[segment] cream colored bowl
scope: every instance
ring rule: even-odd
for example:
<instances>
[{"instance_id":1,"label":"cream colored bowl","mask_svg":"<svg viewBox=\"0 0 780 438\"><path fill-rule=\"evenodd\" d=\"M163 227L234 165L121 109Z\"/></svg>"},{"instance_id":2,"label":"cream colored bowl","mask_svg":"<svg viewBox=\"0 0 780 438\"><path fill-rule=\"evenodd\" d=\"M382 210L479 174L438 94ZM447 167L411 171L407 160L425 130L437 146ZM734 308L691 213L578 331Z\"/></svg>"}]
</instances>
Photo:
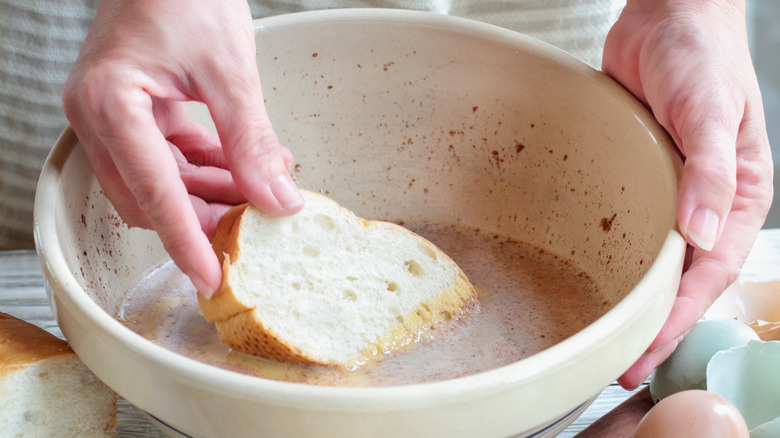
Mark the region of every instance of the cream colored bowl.
<instances>
[{"instance_id":1,"label":"cream colored bowl","mask_svg":"<svg viewBox=\"0 0 780 438\"><path fill-rule=\"evenodd\" d=\"M58 322L78 355L108 385L159 422L171 436L218 437L438 436L457 437L550 436L561 430L608 384L624 372L645 350L669 313L679 280L685 245L676 228L674 208L682 166L672 143L643 106L609 78L549 46L510 31L470 21L426 13L379 10L345 10L295 14L256 21L258 59L270 116L283 143L291 148L299 165L296 176L301 187L324 191L364 217L411 221L418 219L471 226L532 243L573 261L596 281L615 304L603 317L559 344L519 362L484 373L441 382L384 388L319 387L248 377L190 360L157 346L130 331L112 317L128 287L166 256L154 233L125 227L101 192L82 149L70 128L64 132L44 167L36 199L35 224L37 244ZM193 106L194 116L209 124L204 108Z\"/></svg>"}]
</instances>

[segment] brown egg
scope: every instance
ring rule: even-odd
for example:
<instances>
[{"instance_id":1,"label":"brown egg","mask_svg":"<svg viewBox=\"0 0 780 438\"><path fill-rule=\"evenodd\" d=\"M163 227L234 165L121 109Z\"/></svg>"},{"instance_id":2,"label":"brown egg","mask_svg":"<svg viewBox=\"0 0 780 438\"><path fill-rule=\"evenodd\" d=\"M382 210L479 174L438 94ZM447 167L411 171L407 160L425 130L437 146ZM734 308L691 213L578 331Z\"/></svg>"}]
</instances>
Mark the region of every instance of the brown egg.
<instances>
[{"instance_id":1,"label":"brown egg","mask_svg":"<svg viewBox=\"0 0 780 438\"><path fill-rule=\"evenodd\" d=\"M663 399L648 412L639 424L633 438L664 438L668 437L705 438L749 438L749 433L747 425L742 415L734 405L724 398L716 394L702 390L689 390L676 393Z\"/></svg>"}]
</instances>

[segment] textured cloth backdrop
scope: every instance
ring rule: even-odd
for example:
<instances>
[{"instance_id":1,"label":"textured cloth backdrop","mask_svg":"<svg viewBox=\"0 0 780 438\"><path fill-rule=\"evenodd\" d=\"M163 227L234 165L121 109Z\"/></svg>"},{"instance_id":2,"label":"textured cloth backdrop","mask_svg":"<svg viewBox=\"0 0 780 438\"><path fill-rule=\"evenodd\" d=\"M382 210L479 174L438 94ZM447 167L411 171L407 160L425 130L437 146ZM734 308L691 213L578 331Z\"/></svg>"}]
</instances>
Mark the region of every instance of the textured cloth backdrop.
<instances>
[{"instance_id":1,"label":"textured cloth backdrop","mask_svg":"<svg viewBox=\"0 0 780 438\"><path fill-rule=\"evenodd\" d=\"M0 0L0 249L32 248L32 210L35 187L43 161L66 124L61 107L61 90L97 7L96 0ZM475 19L519 31L553 44L596 67L600 65L602 46L608 30L617 18L625 1L609 0L388 0L270 0L249 2L254 18L304 10L347 7L375 7L417 9Z\"/></svg>"}]
</instances>

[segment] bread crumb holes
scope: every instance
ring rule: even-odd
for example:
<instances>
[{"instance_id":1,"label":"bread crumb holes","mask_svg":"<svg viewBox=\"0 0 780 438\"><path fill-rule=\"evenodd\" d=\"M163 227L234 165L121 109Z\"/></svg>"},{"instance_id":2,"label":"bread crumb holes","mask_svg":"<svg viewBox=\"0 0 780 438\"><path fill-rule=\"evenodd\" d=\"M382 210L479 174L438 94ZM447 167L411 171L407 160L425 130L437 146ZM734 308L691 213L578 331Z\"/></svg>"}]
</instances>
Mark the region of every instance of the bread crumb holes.
<instances>
[{"instance_id":1,"label":"bread crumb holes","mask_svg":"<svg viewBox=\"0 0 780 438\"><path fill-rule=\"evenodd\" d=\"M348 289L344 291L344 297L352 301L356 301L358 297L357 298L357 294L353 291Z\"/></svg>"},{"instance_id":2,"label":"bread crumb holes","mask_svg":"<svg viewBox=\"0 0 780 438\"><path fill-rule=\"evenodd\" d=\"M324 230L328 230L328 231L336 229L336 224L335 220L331 217L327 215L323 214L319 214L313 217L314 222Z\"/></svg>"},{"instance_id":3,"label":"bread crumb holes","mask_svg":"<svg viewBox=\"0 0 780 438\"><path fill-rule=\"evenodd\" d=\"M408 260L404 262L404 263L408 271L412 274L416 276L420 276L424 275L424 271L422 267L417 261L413 260Z\"/></svg>"}]
</instances>

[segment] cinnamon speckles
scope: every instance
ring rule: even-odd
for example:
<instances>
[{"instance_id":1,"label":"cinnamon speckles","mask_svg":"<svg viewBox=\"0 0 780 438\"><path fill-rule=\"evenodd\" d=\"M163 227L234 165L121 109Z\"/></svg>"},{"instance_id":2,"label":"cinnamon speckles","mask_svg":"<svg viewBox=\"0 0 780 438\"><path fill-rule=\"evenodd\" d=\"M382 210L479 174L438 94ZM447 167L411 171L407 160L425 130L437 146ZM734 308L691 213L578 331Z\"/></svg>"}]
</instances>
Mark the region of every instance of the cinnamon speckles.
<instances>
[{"instance_id":1,"label":"cinnamon speckles","mask_svg":"<svg viewBox=\"0 0 780 438\"><path fill-rule=\"evenodd\" d=\"M504 160L501 158L498 150L493 150L491 153L491 162L499 169Z\"/></svg>"},{"instance_id":2,"label":"cinnamon speckles","mask_svg":"<svg viewBox=\"0 0 780 438\"><path fill-rule=\"evenodd\" d=\"M602 229L605 233L610 231L614 220L615 220L617 214L613 214L611 218L607 218L605 217L601 219L600 224L600 225Z\"/></svg>"}]
</instances>

